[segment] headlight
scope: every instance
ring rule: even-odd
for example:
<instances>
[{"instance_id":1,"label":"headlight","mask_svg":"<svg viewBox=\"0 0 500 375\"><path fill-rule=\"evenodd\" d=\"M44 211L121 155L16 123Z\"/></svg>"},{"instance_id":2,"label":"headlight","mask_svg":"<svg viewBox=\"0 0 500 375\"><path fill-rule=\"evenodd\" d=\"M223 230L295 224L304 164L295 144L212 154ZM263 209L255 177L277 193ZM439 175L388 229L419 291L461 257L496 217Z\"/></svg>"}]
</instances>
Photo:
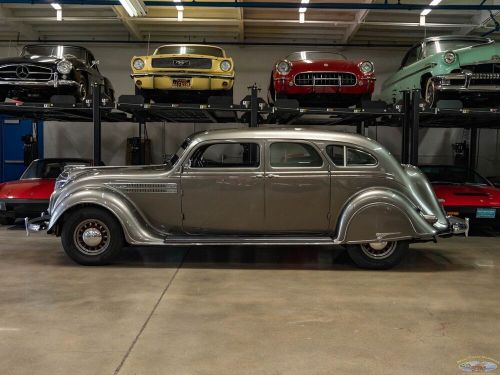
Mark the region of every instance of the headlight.
<instances>
[{"instance_id":1,"label":"headlight","mask_svg":"<svg viewBox=\"0 0 500 375\"><path fill-rule=\"evenodd\" d=\"M456 58L456 54L452 51L448 51L444 53L443 57L444 61L448 64L451 64L455 62Z\"/></svg>"},{"instance_id":2,"label":"headlight","mask_svg":"<svg viewBox=\"0 0 500 375\"><path fill-rule=\"evenodd\" d=\"M368 61L364 61L359 64L359 67L362 72L362 73L366 74L374 72L374 64Z\"/></svg>"},{"instance_id":3,"label":"headlight","mask_svg":"<svg viewBox=\"0 0 500 375\"><path fill-rule=\"evenodd\" d=\"M227 60L223 60L220 64L220 68L221 70L226 72L230 70L231 70L232 66L231 62Z\"/></svg>"},{"instance_id":4,"label":"headlight","mask_svg":"<svg viewBox=\"0 0 500 375\"><path fill-rule=\"evenodd\" d=\"M144 60L138 58L133 61L133 65L134 69L138 70L142 70L145 66L145 64Z\"/></svg>"},{"instance_id":5,"label":"headlight","mask_svg":"<svg viewBox=\"0 0 500 375\"><path fill-rule=\"evenodd\" d=\"M286 74L290 71L291 67L290 63L286 61L282 61L278 63L276 67L277 71L281 74Z\"/></svg>"},{"instance_id":6,"label":"headlight","mask_svg":"<svg viewBox=\"0 0 500 375\"><path fill-rule=\"evenodd\" d=\"M57 65L57 71L62 74L68 74L72 71L73 67L72 63L66 60L61 60Z\"/></svg>"}]
</instances>

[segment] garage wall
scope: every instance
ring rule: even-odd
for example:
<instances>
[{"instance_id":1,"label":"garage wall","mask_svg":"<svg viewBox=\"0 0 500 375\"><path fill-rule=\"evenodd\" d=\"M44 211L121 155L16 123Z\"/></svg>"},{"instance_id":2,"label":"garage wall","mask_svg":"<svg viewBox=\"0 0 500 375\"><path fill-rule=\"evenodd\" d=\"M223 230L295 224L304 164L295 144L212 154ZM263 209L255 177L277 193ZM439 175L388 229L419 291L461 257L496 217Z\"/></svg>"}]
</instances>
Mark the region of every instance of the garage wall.
<instances>
[{"instance_id":1,"label":"garage wall","mask_svg":"<svg viewBox=\"0 0 500 375\"><path fill-rule=\"evenodd\" d=\"M234 59L237 72L235 84L235 101L239 101L249 92L247 87L255 83L261 88L261 96L265 98L273 63L291 52L305 48L289 46L226 46L226 52ZM73 123L47 122L45 126L45 157L68 156L77 156L92 157L92 125L87 123ZM109 45L90 45L89 47L100 61L100 69L113 83L117 95L134 93L133 82L129 75L131 56L147 54L147 45L135 45L115 46ZM462 141L463 129L422 129L420 136L420 163L449 163L453 162L451 144ZM154 162L161 162L163 153L172 153L186 136L193 132L214 126L199 124L174 124L148 123L147 130L152 142ZM390 73L397 69L405 50L393 48L347 48L339 50L349 58L356 60L368 59L374 62L378 81L376 92L380 89L382 83ZM103 161L109 165L124 164L126 139L137 134L137 125L128 123L104 123L103 128ZM479 168L485 174L500 174L496 169L498 164L498 132L494 130L482 130L480 143ZM377 139L399 158L400 152L401 135L399 128L369 128L367 135ZM0 50L0 56L14 55L19 53L20 47L16 46L12 47L2 46ZM355 131L354 127L328 127L339 131ZM240 124L226 124L222 127L242 126ZM158 45L151 45L151 51Z\"/></svg>"}]
</instances>

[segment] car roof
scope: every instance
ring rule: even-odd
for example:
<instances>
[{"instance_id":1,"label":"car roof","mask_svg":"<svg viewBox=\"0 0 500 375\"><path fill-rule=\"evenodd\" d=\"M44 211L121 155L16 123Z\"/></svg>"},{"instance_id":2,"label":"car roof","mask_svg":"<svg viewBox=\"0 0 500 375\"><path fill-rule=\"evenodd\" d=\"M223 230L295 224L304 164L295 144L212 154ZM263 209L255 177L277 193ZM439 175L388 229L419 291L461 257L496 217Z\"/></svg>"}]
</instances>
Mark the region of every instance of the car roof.
<instances>
[{"instance_id":1,"label":"car roof","mask_svg":"<svg viewBox=\"0 0 500 375\"><path fill-rule=\"evenodd\" d=\"M443 35L441 36L436 36L425 38L423 40L424 42L440 40L483 40L488 41L492 39L478 36L462 35Z\"/></svg>"},{"instance_id":2,"label":"car roof","mask_svg":"<svg viewBox=\"0 0 500 375\"><path fill-rule=\"evenodd\" d=\"M265 128L247 128L225 129L210 130L199 132L194 134L189 138L199 141L207 141L231 139L270 139L324 141L347 143L361 146L373 150L383 148L380 144L369 138L357 134L341 132L329 131L297 127L269 127Z\"/></svg>"},{"instance_id":3,"label":"car roof","mask_svg":"<svg viewBox=\"0 0 500 375\"><path fill-rule=\"evenodd\" d=\"M184 43L179 43L175 44L168 44L162 45L156 48L156 50L163 47L176 46L194 46L207 47L216 48L222 50L223 50L222 48L214 45L202 44Z\"/></svg>"},{"instance_id":4,"label":"car roof","mask_svg":"<svg viewBox=\"0 0 500 375\"><path fill-rule=\"evenodd\" d=\"M86 51L90 52L90 50L82 46L69 44L59 43L31 43L23 46L23 49L27 47L34 46L59 46L77 48L82 49Z\"/></svg>"}]
</instances>

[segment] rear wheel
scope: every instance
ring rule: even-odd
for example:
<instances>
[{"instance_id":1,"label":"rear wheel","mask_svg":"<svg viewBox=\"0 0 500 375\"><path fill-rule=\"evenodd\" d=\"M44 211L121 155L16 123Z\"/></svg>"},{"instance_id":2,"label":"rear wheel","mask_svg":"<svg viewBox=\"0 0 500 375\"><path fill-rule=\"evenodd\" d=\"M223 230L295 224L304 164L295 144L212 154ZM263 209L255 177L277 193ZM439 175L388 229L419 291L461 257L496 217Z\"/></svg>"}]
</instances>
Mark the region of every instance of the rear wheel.
<instances>
[{"instance_id":1,"label":"rear wheel","mask_svg":"<svg viewBox=\"0 0 500 375\"><path fill-rule=\"evenodd\" d=\"M86 207L75 211L65 220L61 234L62 243L64 250L68 256L76 262L83 265L102 265L109 264L116 256L123 246L123 232L120 224L114 216L104 209L93 207Z\"/></svg>"},{"instance_id":2,"label":"rear wheel","mask_svg":"<svg viewBox=\"0 0 500 375\"><path fill-rule=\"evenodd\" d=\"M348 254L358 267L369 269L388 269L395 266L401 262L408 252L409 248L409 243L406 241L380 241L346 246Z\"/></svg>"}]
</instances>

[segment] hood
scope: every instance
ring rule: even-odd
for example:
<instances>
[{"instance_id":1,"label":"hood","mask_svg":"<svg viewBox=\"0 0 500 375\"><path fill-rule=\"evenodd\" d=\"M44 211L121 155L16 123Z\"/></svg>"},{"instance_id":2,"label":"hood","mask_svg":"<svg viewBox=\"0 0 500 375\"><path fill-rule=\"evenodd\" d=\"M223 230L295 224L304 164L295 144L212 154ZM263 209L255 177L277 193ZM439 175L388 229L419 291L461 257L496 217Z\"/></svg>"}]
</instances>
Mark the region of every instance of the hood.
<instances>
[{"instance_id":1,"label":"hood","mask_svg":"<svg viewBox=\"0 0 500 375\"><path fill-rule=\"evenodd\" d=\"M54 189L55 179L28 179L26 180L22 180L7 182L0 185L0 199L49 199L50 196Z\"/></svg>"},{"instance_id":2,"label":"hood","mask_svg":"<svg viewBox=\"0 0 500 375\"><path fill-rule=\"evenodd\" d=\"M323 59L319 60L298 60L289 62L292 64L291 71L354 71L359 71L358 64L351 61L346 60L334 59Z\"/></svg>"},{"instance_id":3,"label":"hood","mask_svg":"<svg viewBox=\"0 0 500 375\"><path fill-rule=\"evenodd\" d=\"M45 66L52 66L62 60L62 59L54 57L40 56L19 56L17 57L12 57L4 58L0 59L0 65L11 64L33 64Z\"/></svg>"},{"instance_id":4,"label":"hood","mask_svg":"<svg viewBox=\"0 0 500 375\"><path fill-rule=\"evenodd\" d=\"M120 166L98 167L76 167L70 166L65 168L60 178L66 178L73 181L88 177L91 178L115 178L117 179L131 177L137 175L144 175L150 173L156 173L172 169L172 166L168 164L162 165L138 166Z\"/></svg>"},{"instance_id":5,"label":"hood","mask_svg":"<svg viewBox=\"0 0 500 375\"><path fill-rule=\"evenodd\" d=\"M485 62L493 60L497 60L500 65L500 45L493 43L487 44L474 46L453 50L457 54L460 65L471 65L476 63Z\"/></svg>"},{"instance_id":6,"label":"hood","mask_svg":"<svg viewBox=\"0 0 500 375\"><path fill-rule=\"evenodd\" d=\"M444 200L443 205L448 207L451 206L496 206L500 207L500 189L492 186L483 185L461 184L434 184L433 187L436 194L439 199Z\"/></svg>"}]
</instances>

